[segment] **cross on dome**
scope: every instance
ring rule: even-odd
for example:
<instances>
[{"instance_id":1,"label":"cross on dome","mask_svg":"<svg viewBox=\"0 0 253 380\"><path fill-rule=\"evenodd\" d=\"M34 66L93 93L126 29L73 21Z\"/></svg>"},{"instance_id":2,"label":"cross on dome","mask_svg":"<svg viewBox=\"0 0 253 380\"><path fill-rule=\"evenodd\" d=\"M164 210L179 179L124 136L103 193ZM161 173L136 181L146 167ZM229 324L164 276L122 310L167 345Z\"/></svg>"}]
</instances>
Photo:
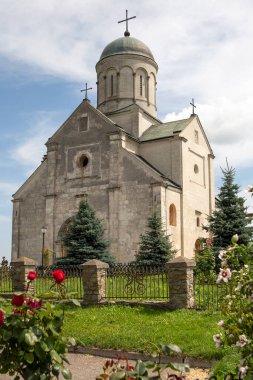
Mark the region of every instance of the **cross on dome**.
<instances>
[{"instance_id":1,"label":"cross on dome","mask_svg":"<svg viewBox=\"0 0 253 380\"><path fill-rule=\"evenodd\" d=\"M128 30L128 20L130 20L136 18L136 16L130 17L128 19L128 10L126 10L126 18L120 21L117 22L119 23L126 22L126 31L124 32L124 36L126 37L130 36L130 32Z\"/></svg>"}]
</instances>

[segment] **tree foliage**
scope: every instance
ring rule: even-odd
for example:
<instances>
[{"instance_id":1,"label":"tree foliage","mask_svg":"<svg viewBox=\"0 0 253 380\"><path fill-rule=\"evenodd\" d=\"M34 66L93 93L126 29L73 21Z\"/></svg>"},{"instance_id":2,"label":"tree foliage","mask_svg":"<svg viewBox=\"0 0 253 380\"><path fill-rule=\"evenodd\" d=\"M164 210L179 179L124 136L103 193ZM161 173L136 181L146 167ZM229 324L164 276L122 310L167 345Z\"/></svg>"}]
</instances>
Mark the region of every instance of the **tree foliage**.
<instances>
[{"instance_id":1,"label":"tree foliage","mask_svg":"<svg viewBox=\"0 0 253 380\"><path fill-rule=\"evenodd\" d=\"M227 165L228 168L222 169L223 176L222 180L223 182L216 200L216 208L212 214L208 218L208 226L203 228L212 233L213 239L212 243L216 261L216 268L218 268L219 264L218 254L220 249L226 248L230 243L233 235L238 234L239 236L239 243L246 244L250 241L250 234L247 225L249 222L246 211L247 209L244 204L245 203L245 199L239 196L239 186L234 183L235 170Z\"/></svg>"},{"instance_id":2,"label":"tree foliage","mask_svg":"<svg viewBox=\"0 0 253 380\"><path fill-rule=\"evenodd\" d=\"M90 206L86 200L80 202L79 210L70 224L63 238L63 242L67 252L67 256L57 261L59 265L78 265L92 259L97 259L111 264L114 260L112 256L108 252L108 242L104 237L104 229L100 220L96 217L95 212Z\"/></svg>"},{"instance_id":3,"label":"tree foliage","mask_svg":"<svg viewBox=\"0 0 253 380\"><path fill-rule=\"evenodd\" d=\"M164 264L172 258L173 258L176 252L172 247L172 244L169 240L169 236L165 236L165 231L163 230L161 218L154 213L148 220L146 233L140 236L140 249L138 254L136 258L137 263L144 265L159 265Z\"/></svg>"}]
</instances>

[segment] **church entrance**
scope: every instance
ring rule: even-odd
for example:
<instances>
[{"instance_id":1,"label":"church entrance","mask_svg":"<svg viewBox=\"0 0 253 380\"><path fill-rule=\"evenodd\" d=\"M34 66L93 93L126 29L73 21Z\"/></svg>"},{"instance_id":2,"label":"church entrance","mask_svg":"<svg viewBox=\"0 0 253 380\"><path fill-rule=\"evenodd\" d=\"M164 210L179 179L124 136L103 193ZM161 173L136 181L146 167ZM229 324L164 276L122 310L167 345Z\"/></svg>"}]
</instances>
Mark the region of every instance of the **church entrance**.
<instances>
[{"instance_id":1,"label":"church entrance","mask_svg":"<svg viewBox=\"0 0 253 380\"><path fill-rule=\"evenodd\" d=\"M65 256L66 256L66 248L65 250L63 239L65 235L68 230L70 224L72 220L72 218L68 218L62 225L59 230L57 238L56 245L57 258L61 258Z\"/></svg>"}]
</instances>

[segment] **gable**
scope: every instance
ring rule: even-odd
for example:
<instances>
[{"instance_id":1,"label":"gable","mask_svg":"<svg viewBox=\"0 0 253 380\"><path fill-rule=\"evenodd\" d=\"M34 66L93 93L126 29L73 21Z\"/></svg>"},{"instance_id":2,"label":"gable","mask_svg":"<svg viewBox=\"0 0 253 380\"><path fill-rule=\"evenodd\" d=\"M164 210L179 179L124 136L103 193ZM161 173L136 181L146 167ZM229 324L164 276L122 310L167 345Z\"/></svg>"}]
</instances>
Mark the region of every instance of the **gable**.
<instances>
[{"instance_id":1,"label":"gable","mask_svg":"<svg viewBox=\"0 0 253 380\"><path fill-rule=\"evenodd\" d=\"M74 140L75 138L81 140L79 141L84 141L89 134L99 130L100 132L105 133L111 133L119 131L119 127L118 127L108 118L99 111L92 106L87 100L84 100L69 117L62 125L52 136L48 141L53 142L62 143L66 137L70 136Z\"/></svg>"},{"instance_id":2,"label":"gable","mask_svg":"<svg viewBox=\"0 0 253 380\"><path fill-rule=\"evenodd\" d=\"M37 196L42 195L40 194L45 194L46 187L47 169L47 160L45 160L31 175L21 186L13 195L14 200L15 199L22 199L31 194L32 193L37 194Z\"/></svg>"},{"instance_id":3,"label":"gable","mask_svg":"<svg viewBox=\"0 0 253 380\"><path fill-rule=\"evenodd\" d=\"M186 127L180 132L180 136L185 138L186 139L192 144L194 148L200 149L204 149L205 148L210 152L208 153L213 155L213 152L206 135L198 116L196 115L192 117L190 121Z\"/></svg>"}]
</instances>

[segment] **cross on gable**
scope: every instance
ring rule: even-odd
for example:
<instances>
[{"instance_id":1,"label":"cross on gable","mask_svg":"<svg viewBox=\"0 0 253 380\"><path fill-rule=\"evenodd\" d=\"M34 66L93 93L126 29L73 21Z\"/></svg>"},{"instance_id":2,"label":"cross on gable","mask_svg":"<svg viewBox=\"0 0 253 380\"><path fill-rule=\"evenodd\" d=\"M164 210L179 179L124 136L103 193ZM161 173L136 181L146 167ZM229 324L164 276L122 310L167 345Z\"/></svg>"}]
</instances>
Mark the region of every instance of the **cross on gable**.
<instances>
[{"instance_id":1,"label":"cross on gable","mask_svg":"<svg viewBox=\"0 0 253 380\"><path fill-rule=\"evenodd\" d=\"M119 23L126 22L126 31L124 32L124 36L130 36L130 32L128 30L128 20L130 20L136 18L136 16L130 17L128 19L128 10L126 10L126 18L123 20L117 22Z\"/></svg>"},{"instance_id":2,"label":"cross on gable","mask_svg":"<svg viewBox=\"0 0 253 380\"><path fill-rule=\"evenodd\" d=\"M194 98L192 98L192 102L190 102L190 106L191 104L193 108L192 113L191 117L192 116L196 115L195 114L195 110L193 109L197 107L196 106L194 103Z\"/></svg>"},{"instance_id":3,"label":"cross on gable","mask_svg":"<svg viewBox=\"0 0 253 380\"><path fill-rule=\"evenodd\" d=\"M87 93L87 91L91 90L93 88L89 87L91 88L87 88L87 82L85 85L85 89L80 90L80 92L85 92L85 99L83 100L88 100Z\"/></svg>"}]
</instances>

